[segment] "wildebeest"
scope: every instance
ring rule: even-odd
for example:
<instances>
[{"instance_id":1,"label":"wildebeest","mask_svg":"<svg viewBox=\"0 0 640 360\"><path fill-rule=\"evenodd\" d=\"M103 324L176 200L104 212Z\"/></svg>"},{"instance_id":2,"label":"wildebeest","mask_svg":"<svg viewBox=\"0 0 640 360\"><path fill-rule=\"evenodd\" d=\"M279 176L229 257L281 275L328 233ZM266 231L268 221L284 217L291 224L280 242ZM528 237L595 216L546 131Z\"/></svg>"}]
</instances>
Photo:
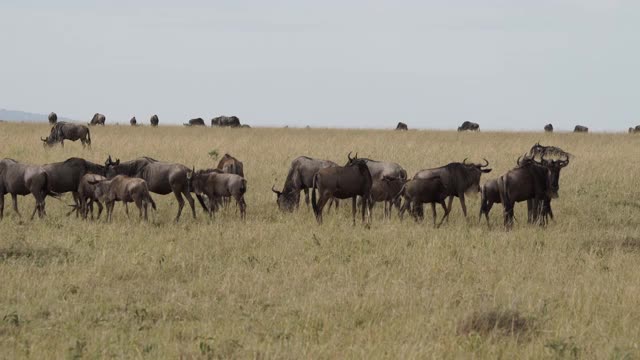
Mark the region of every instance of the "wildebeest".
<instances>
[{"instance_id":1,"label":"wildebeest","mask_svg":"<svg viewBox=\"0 0 640 360\"><path fill-rule=\"evenodd\" d=\"M242 176L235 174L216 172L220 169L209 169L196 171L194 169L186 175L190 185L190 190L194 192L199 196L206 195L209 200L208 212L211 218L217 209L221 198L233 197L240 208L240 213L241 219L246 219L246 203L244 199L244 195L247 190L247 181Z\"/></svg>"},{"instance_id":2,"label":"wildebeest","mask_svg":"<svg viewBox=\"0 0 640 360\"><path fill-rule=\"evenodd\" d=\"M480 131L480 127L479 124L472 122L468 121L464 121L461 126L459 126L457 130L460 131Z\"/></svg>"},{"instance_id":3,"label":"wildebeest","mask_svg":"<svg viewBox=\"0 0 640 360\"><path fill-rule=\"evenodd\" d=\"M118 175L110 179L106 179L89 181L89 184L96 186L95 193L100 201L104 201L107 211L107 221L111 222L114 206L116 201L120 201L124 203L134 202L139 209L140 217L148 221L148 205L151 205L154 210L156 210L156 205L150 195L146 181L140 178L134 178L123 175Z\"/></svg>"},{"instance_id":4,"label":"wildebeest","mask_svg":"<svg viewBox=\"0 0 640 360\"><path fill-rule=\"evenodd\" d=\"M90 182L95 182L107 179L102 175L87 173L81 179L78 189L78 193L80 212L83 218L86 219L90 211L92 220L94 218L93 211L93 203L96 203L98 207L98 213L97 218L99 219L103 210L103 206L96 191L96 184Z\"/></svg>"},{"instance_id":5,"label":"wildebeest","mask_svg":"<svg viewBox=\"0 0 640 360\"><path fill-rule=\"evenodd\" d=\"M80 140L82 144L83 148L87 146L91 147L91 141L90 130L86 125L76 124L60 121L53 126L48 137L44 138L40 137L44 147L50 147L58 143L64 148L64 140L76 141Z\"/></svg>"},{"instance_id":6,"label":"wildebeest","mask_svg":"<svg viewBox=\"0 0 640 360\"><path fill-rule=\"evenodd\" d=\"M277 202L278 206L281 210L291 212L299 207L300 195L300 191L304 191L305 197L305 203L309 206L309 190L313 185L313 176L321 169L329 167L337 167L337 164L329 160L316 159L305 156L299 156L291 162L290 168L287 175L282 191L279 191L272 187L272 191L277 195Z\"/></svg>"},{"instance_id":7,"label":"wildebeest","mask_svg":"<svg viewBox=\"0 0 640 360\"><path fill-rule=\"evenodd\" d=\"M404 201L399 213L401 220L403 217L404 211L409 210L413 215L416 220L418 220L419 211L414 211L411 206L418 207L425 203L430 203L432 208L433 222L434 227L436 227L436 203L440 204L443 208L445 212L440 222L437 226L439 227L448 216L450 209L445 205L445 200L449 193L439 175L434 177L423 179L413 179L406 182L397 196L402 196Z\"/></svg>"},{"instance_id":8,"label":"wildebeest","mask_svg":"<svg viewBox=\"0 0 640 360\"><path fill-rule=\"evenodd\" d=\"M236 174L244 178L243 163L234 157L227 153L226 152L217 165L217 169L221 170L225 173Z\"/></svg>"},{"instance_id":9,"label":"wildebeest","mask_svg":"<svg viewBox=\"0 0 640 360\"><path fill-rule=\"evenodd\" d=\"M570 157L571 154L558 147L554 146L546 146L539 144L541 143L536 143L531 147L529 152L521 159L525 161L528 159L542 159L543 156L547 158L552 157ZM518 165L520 165L520 161L518 161Z\"/></svg>"},{"instance_id":10,"label":"wildebeest","mask_svg":"<svg viewBox=\"0 0 640 360\"><path fill-rule=\"evenodd\" d=\"M404 131L408 130L408 128L406 124L402 122L398 122L397 126L395 130L404 130Z\"/></svg>"},{"instance_id":11,"label":"wildebeest","mask_svg":"<svg viewBox=\"0 0 640 360\"><path fill-rule=\"evenodd\" d=\"M162 195L173 193L178 202L178 211L175 219L176 223L179 219L184 206L184 202L183 195L187 200L192 210L193 218L196 218L195 204L189 190L187 174L191 169L181 164L162 162L148 157L144 157L121 163L119 159L112 161L110 154L105 163L107 178L112 178L117 175L125 175L144 179L147 183L149 191ZM202 199L198 194L198 199L203 207L206 208Z\"/></svg>"},{"instance_id":12,"label":"wildebeest","mask_svg":"<svg viewBox=\"0 0 640 360\"><path fill-rule=\"evenodd\" d=\"M574 129L574 132L577 133L587 133L588 131L588 127L580 125L576 125Z\"/></svg>"},{"instance_id":13,"label":"wildebeest","mask_svg":"<svg viewBox=\"0 0 640 360\"><path fill-rule=\"evenodd\" d=\"M553 125L550 123L544 126L544 131L547 132L553 132L554 130Z\"/></svg>"},{"instance_id":14,"label":"wildebeest","mask_svg":"<svg viewBox=\"0 0 640 360\"><path fill-rule=\"evenodd\" d=\"M479 223L484 213L488 225L490 228L489 213L495 203L501 203L499 190L498 183L498 179L491 179L484 184L481 188L481 202L479 216Z\"/></svg>"},{"instance_id":15,"label":"wildebeest","mask_svg":"<svg viewBox=\"0 0 640 360\"><path fill-rule=\"evenodd\" d=\"M637 125L637 127L636 125L634 129L634 127L630 127L629 129L629 133L640 133L640 125Z\"/></svg>"},{"instance_id":16,"label":"wildebeest","mask_svg":"<svg viewBox=\"0 0 640 360\"><path fill-rule=\"evenodd\" d=\"M188 123L185 123L182 125L187 126L205 126L205 123L203 119L201 118L193 118L195 119L190 119Z\"/></svg>"},{"instance_id":17,"label":"wildebeest","mask_svg":"<svg viewBox=\"0 0 640 360\"><path fill-rule=\"evenodd\" d=\"M137 121L135 117L135 116L131 118L130 121L130 125L133 126L137 126Z\"/></svg>"},{"instance_id":18,"label":"wildebeest","mask_svg":"<svg viewBox=\"0 0 640 360\"><path fill-rule=\"evenodd\" d=\"M13 209L20 217L21 215L18 209L17 198L18 195L24 196L30 194L34 196L36 203L34 210L31 216L32 220L37 210L39 217L43 217L46 214L45 209L45 199L47 195L58 195L48 192L48 177L46 172L41 166L28 164L20 163L12 159L5 158L0 161L0 219L2 219L4 211L4 194L11 194L13 202Z\"/></svg>"},{"instance_id":19,"label":"wildebeest","mask_svg":"<svg viewBox=\"0 0 640 360\"><path fill-rule=\"evenodd\" d=\"M448 193L449 199L447 206L448 211L451 211L453 197L459 197L464 216L467 216L465 200L465 193L476 193L480 191L479 181L482 173L489 173L492 169L488 168L489 162L484 158L485 164L481 164L467 163L465 158L462 163L454 162L438 168L421 170L412 178L417 179L425 179L437 176L440 177Z\"/></svg>"},{"instance_id":20,"label":"wildebeest","mask_svg":"<svg viewBox=\"0 0 640 360\"><path fill-rule=\"evenodd\" d=\"M369 212L368 221L372 221L368 205L373 180L366 161L356 158L351 159L349 153L347 165L343 167L337 166L320 169L313 177L312 194L312 207L318 223L322 224L322 212L325 205L331 198L336 198L341 199L352 198L352 215L353 223L355 226L356 206L356 201L358 196L362 196L362 221L365 221L366 212ZM318 189L319 196L319 200L316 202L316 189Z\"/></svg>"},{"instance_id":21,"label":"wildebeest","mask_svg":"<svg viewBox=\"0 0 640 360\"><path fill-rule=\"evenodd\" d=\"M236 116L218 116L220 117L216 117L211 120L211 127L240 127L241 125L239 118Z\"/></svg>"},{"instance_id":22,"label":"wildebeest","mask_svg":"<svg viewBox=\"0 0 640 360\"><path fill-rule=\"evenodd\" d=\"M48 116L48 121L50 125L54 125L57 121L57 114L55 112L51 112Z\"/></svg>"},{"instance_id":23,"label":"wildebeest","mask_svg":"<svg viewBox=\"0 0 640 360\"><path fill-rule=\"evenodd\" d=\"M95 113L93 117L89 124L90 125L100 125L104 126L106 121L106 119L105 115L99 113Z\"/></svg>"},{"instance_id":24,"label":"wildebeest","mask_svg":"<svg viewBox=\"0 0 640 360\"><path fill-rule=\"evenodd\" d=\"M399 206L401 199L397 196L403 187L407 179L384 177L382 180L374 181L372 182L371 193L371 198L370 209L372 209L376 202L383 202L384 208L384 217L388 219L391 215L391 211L394 204L399 208Z\"/></svg>"},{"instance_id":25,"label":"wildebeest","mask_svg":"<svg viewBox=\"0 0 640 360\"><path fill-rule=\"evenodd\" d=\"M151 126L155 127L158 126L159 122L159 120L158 116L154 114L155 115L151 116L150 121Z\"/></svg>"}]
</instances>

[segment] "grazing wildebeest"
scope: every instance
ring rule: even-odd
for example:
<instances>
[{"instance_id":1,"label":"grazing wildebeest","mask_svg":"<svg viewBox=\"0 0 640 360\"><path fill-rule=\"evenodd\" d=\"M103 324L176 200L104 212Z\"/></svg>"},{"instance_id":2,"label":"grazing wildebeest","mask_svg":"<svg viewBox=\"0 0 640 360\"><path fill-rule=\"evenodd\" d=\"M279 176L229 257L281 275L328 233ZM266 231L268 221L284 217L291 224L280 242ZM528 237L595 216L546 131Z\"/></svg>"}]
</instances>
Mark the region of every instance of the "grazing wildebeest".
<instances>
[{"instance_id":1,"label":"grazing wildebeest","mask_svg":"<svg viewBox=\"0 0 640 360\"><path fill-rule=\"evenodd\" d=\"M397 125L396 129L394 130L404 130L404 131L408 130L408 128L406 124L402 122L399 122Z\"/></svg>"},{"instance_id":2,"label":"grazing wildebeest","mask_svg":"<svg viewBox=\"0 0 640 360\"><path fill-rule=\"evenodd\" d=\"M83 148L87 146L91 147L91 137L89 128L85 125L75 124L61 121L55 124L52 128L49 136L45 138L41 138L45 147L50 147L58 143L64 148L64 140L76 141L80 140L82 144Z\"/></svg>"},{"instance_id":3,"label":"grazing wildebeest","mask_svg":"<svg viewBox=\"0 0 640 360\"><path fill-rule=\"evenodd\" d=\"M4 194L11 194L13 202L13 208L17 215L22 216L18 210L17 197L19 195L23 196L31 194L35 197L36 205L30 219L33 219L36 211L41 218L46 214L45 209L45 199L47 195L58 195L48 192L48 176L44 169L40 166L20 163L12 159L5 158L0 161L0 219L3 219L4 207Z\"/></svg>"},{"instance_id":4,"label":"grazing wildebeest","mask_svg":"<svg viewBox=\"0 0 640 360\"><path fill-rule=\"evenodd\" d=\"M277 196L277 203L280 210L292 212L299 207L300 191L304 191L305 197L305 202L309 207L309 190L313 185L313 176L321 169L331 167L337 167L337 164L329 160L316 159L305 156L299 156L291 162L290 168L282 190L278 191L272 186L272 190Z\"/></svg>"},{"instance_id":5,"label":"grazing wildebeest","mask_svg":"<svg viewBox=\"0 0 640 360\"><path fill-rule=\"evenodd\" d=\"M135 116L131 118L130 121L130 125L133 126L137 126L137 121L135 117Z\"/></svg>"},{"instance_id":6,"label":"grazing wildebeest","mask_svg":"<svg viewBox=\"0 0 640 360\"><path fill-rule=\"evenodd\" d=\"M159 120L158 116L154 114L155 115L151 116L150 121L151 126L155 127L158 126L159 122Z\"/></svg>"},{"instance_id":7,"label":"grazing wildebeest","mask_svg":"<svg viewBox=\"0 0 640 360\"><path fill-rule=\"evenodd\" d=\"M244 199L244 195L247 190L247 181L241 175L226 173L219 173L217 169L209 169L196 171L194 169L187 174L191 191L195 192L198 196L206 195L209 200L208 212L211 218L217 209L221 198L233 197L240 208L240 215L243 220L246 218L246 203Z\"/></svg>"},{"instance_id":8,"label":"grazing wildebeest","mask_svg":"<svg viewBox=\"0 0 640 360\"><path fill-rule=\"evenodd\" d=\"M580 125L576 125L574 129L574 132L577 133L587 133L588 131L588 127Z\"/></svg>"},{"instance_id":9,"label":"grazing wildebeest","mask_svg":"<svg viewBox=\"0 0 640 360\"><path fill-rule=\"evenodd\" d=\"M239 118L236 116L218 116L220 117L216 117L211 120L211 127L240 127L241 125Z\"/></svg>"},{"instance_id":10,"label":"grazing wildebeest","mask_svg":"<svg viewBox=\"0 0 640 360\"><path fill-rule=\"evenodd\" d=\"M382 180L372 181L370 211L373 208L376 202L383 202L384 208L384 218L389 218L391 215L391 211L394 204L399 208L401 199L398 195L406 181L406 179L394 178L384 176Z\"/></svg>"},{"instance_id":11,"label":"grazing wildebeest","mask_svg":"<svg viewBox=\"0 0 640 360\"><path fill-rule=\"evenodd\" d=\"M629 129L629 133L640 133L640 125L637 125L637 127L636 125L634 129L634 127L630 127Z\"/></svg>"},{"instance_id":12,"label":"grazing wildebeest","mask_svg":"<svg viewBox=\"0 0 640 360\"><path fill-rule=\"evenodd\" d=\"M550 123L544 126L544 131L547 132L553 132L554 130L553 125Z\"/></svg>"},{"instance_id":13,"label":"grazing wildebeest","mask_svg":"<svg viewBox=\"0 0 640 360\"><path fill-rule=\"evenodd\" d=\"M184 206L184 202L183 195L187 200L192 210L193 218L196 218L195 204L189 190L187 174L191 169L181 164L162 162L148 157L144 157L121 163L119 159L112 161L111 156L105 162L107 178L112 178L117 175L125 175L144 179L147 183L149 191L162 195L173 193L178 202L178 211L175 219L176 223L179 219ZM203 207L205 208L203 199L198 195L198 199Z\"/></svg>"},{"instance_id":14,"label":"grazing wildebeest","mask_svg":"<svg viewBox=\"0 0 640 360\"><path fill-rule=\"evenodd\" d=\"M103 206L96 191L96 183L92 184L91 182L95 182L107 179L101 175L88 173L81 178L78 190L78 195L80 206L80 212L85 220L90 210L92 220L94 219L93 212L93 203L95 202L98 207L98 213L97 218L99 219L103 210Z\"/></svg>"},{"instance_id":15,"label":"grazing wildebeest","mask_svg":"<svg viewBox=\"0 0 640 360\"><path fill-rule=\"evenodd\" d=\"M57 114L55 112L51 112L48 116L48 121L50 125L54 125L57 121Z\"/></svg>"},{"instance_id":16,"label":"grazing wildebeest","mask_svg":"<svg viewBox=\"0 0 640 360\"><path fill-rule=\"evenodd\" d=\"M352 198L352 213L353 223L355 226L356 206L356 201L358 196L362 196L362 221L365 221L366 212L369 212L368 221L371 222L371 217L368 205L373 180L366 161L356 158L351 159L349 153L347 165L343 167L337 166L320 169L313 177L312 194L312 207L318 223L322 224L322 211L326 203L332 198L345 199ZM319 196L319 200L316 202L316 189L318 189Z\"/></svg>"},{"instance_id":17,"label":"grazing wildebeest","mask_svg":"<svg viewBox=\"0 0 640 360\"><path fill-rule=\"evenodd\" d=\"M465 200L465 193L476 193L480 191L479 181L482 173L489 173L493 169L487 169L489 162L484 158L485 164L481 164L467 163L465 158L462 163L454 162L438 168L421 170L412 178L417 179L424 179L439 176L444 184L449 196L449 200L447 206L448 211L451 212L452 203L454 197L459 197L465 219L467 215Z\"/></svg>"},{"instance_id":18,"label":"grazing wildebeest","mask_svg":"<svg viewBox=\"0 0 640 360\"><path fill-rule=\"evenodd\" d=\"M535 199L538 204L533 210L535 220L540 219L543 225L546 217L545 211L550 204L550 199L558 197L560 170L569 164L569 157L559 160L546 160L543 158L540 162L530 159L521 163L519 167L513 169L498 178L498 185L501 201L504 211L504 223L507 228L511 228L513 224L514 210L514 203L532 199Z\"/></svg>"},{"instance_id":19,"label":"grazing wildebeest","mask_svg":"<svg viewBox=\"0 0 640 360\"><path fill-rule=\"evenodd\" d=\"M187 126L205 126L205 123L203 119L201 118L193 118L195 119L190 119L188 123L185 123L182 125Z\"/></svg>"},{"instance_id":20,"label":"grazing wildebeest","mask_svg":"<svg viewBox=\"0 0 640 360\"><path fill-rule=\"evenodd\" d=\"M423 179L413 179L406 182L403 186L400 192L396 195L399 199L400 195L405 199L399 213L401 220L403 217L404 211L409 210L417 222L419 212L412 209L411 205L413 204L414 208L425 203L430 203L432 208L433 222L434 227L436 227L436 203L440 204L443 208L445 212L440 222L437 226L439 227L448 216L449 209L444 202L448 195L448 192L440 176Z\"/></svg>"},{"instance_id":21,"label":"grazing wildebeest","mask_svg":"<svg viewBox=\"0 0 640 360\"><path fill-rule=\"evenodd\" d=\"M472 122L468 121L464 121L461 126L456 130L461 131L480 131L480 127L479 124Z\"/></svg>"},{"instance_id":22,"label":"grazing wildebeest","mask_svg":"<svg viewBox=\"0 0 640 360\"><path fill-rule=\"evenodd\" d=\"M99 113L95 113L93 117L89 124L90 125L100 125L104 126L106 121L106 119L105 115Z\"/></svg>"},{"instance_id":23,"label":"grazing wildebeest","mask_svg":"<svg viewBox=\"0 0 640 360\"><path fill-rule=\"evenodd\" d=\"M123 175L118 175L110 179L106 179L89 181L89 184L96 186L95 193L100 201L104 201L107 211L107 221L111 222L114 206L116 201L121 201L124 203L134 202L139 209L140 217L148 221L148 205L150 204L155 211L157 206L150 195L146 181L140 178L134 178Z\"/></svg>"}]
</instances>

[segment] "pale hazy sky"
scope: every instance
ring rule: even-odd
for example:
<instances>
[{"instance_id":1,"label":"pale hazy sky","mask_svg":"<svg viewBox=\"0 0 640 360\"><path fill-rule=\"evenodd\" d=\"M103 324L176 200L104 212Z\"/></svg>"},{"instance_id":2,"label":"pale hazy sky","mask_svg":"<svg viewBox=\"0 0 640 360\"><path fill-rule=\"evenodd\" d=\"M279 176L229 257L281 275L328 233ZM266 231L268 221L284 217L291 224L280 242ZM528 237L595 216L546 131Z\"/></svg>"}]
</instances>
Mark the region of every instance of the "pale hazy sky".
<instances>
[{"instance_id":1,"label":"pale hazy sky","mask_svg":"<svg viewBox=\"0 0 640 360\"><path fill-rule=\"evenodd\" d=\"M193 117L209 118L222 114L239 116L241 121L257 126L393 127L400 120L412 128L454 128L464 120L479 122L483 129L540 129L548 121L560 129L572 129L577 122L596 130L619 131L640 123L640 44L640 1L608 0L518 0L366 1L251 1L233 0L211 1L103 1L69 0L50 1L4 0L0 4L0 108L46 113L56 111L58 115L88 121L95 112L105 113L108 122L127 122L132 115L147 124L150 114L158 113L161 123L181 123Z\"/></svg>"}]
</instances>

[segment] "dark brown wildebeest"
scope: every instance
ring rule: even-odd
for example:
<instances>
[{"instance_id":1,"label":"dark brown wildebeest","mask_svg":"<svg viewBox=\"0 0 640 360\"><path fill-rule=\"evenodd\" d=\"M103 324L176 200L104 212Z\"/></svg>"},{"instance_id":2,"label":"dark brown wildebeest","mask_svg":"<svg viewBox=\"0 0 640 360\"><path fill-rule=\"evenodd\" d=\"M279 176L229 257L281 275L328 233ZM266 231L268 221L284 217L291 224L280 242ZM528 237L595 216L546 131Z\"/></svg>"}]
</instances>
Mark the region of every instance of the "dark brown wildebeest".
<instances>
[{"instance_id":1,"label":"dark brown wildebeest","mask_svg":"<svg viewBox=\"0 0 640 360\"><path fill-rule=\"evenodd\" d=\"M630 127L629 130L630 135L632 133L640 133L640 125L637 125L637 127L636 125L634 129L634 127Z\"/></svg>"},{"instance_id":2,"label":"dark brown wildebeest","mask_svg":"<svg viewBox=\"0 0 640 360\"><path fill-rule=\"evenodd\" d=\"M100 125L104 126L106 121L106 119L105 115L99 113L95 113L93 117L89 124L90 126L95 125Z\"/></svg>"},{"instance_id":3,"label":"dark brown wildebeest","mask_svg":"<svg viewBox=\"0 0 640 360\"><path fill-rule=\"evenodd\" d=\"M553 125L550 123L544 126L544 131L550 133L554 131Z\"/></svg>"},{"instance_id":4,"label":"dark brown wildebeest","mask_svg":"<svg viewBox=\"0 0 640 360\"><path fill-rule=\"evenodd\" d=\"M188 123L185 123L182 125L190 127L191 126L205 126L205 123L203 119L201 118L193 118L195 119L190 119Z\"/></svg>"},{"instance_id":5,"label":"dark brown wildebeest","mask_svg":"<svg viewBox=\"0 0 640 360\"><path fill-rule=\"evenodd\" d=\"M532 159L524 162L518 167L511 170L498 178L498 185L501 201L504 211L504 219L505 227L511 228L513 224L514 210L514 203L534 199L540 204L533 209L534 214L533 219L540 219L540 222L543 226L546 216L545 211L550 204L550 199L558 197L560 170L569 164L569 157L559 160L546 160L543 158L540 163Z\"/></svg>"},{"instance_id":6,"label":"dark brown wildebeest","mask_svg":"<svg viewBox=\"0 0 640 360\"><path fill-rule=\"evenodd\" d=\"M240 119L236 116L218 116L220 117L216 117L211 120L211 127L241 127Z\"/></svg>"},{"instance_id":7,"label":"dark brown wildebeest","mask_svg":"<svg viewBox=\"0 0 640 360\"><path fill-rule=\"evenodd\" d=\"M384 218L390 218L393 205L395 204L397 208L400 208L400 204L401 198L397 196L402 189L407 179L393 178L384 176L382 180L372 182L371 193L370 211L372 210L376 202L383 202L384 208Z\"/></svg>"},{"instance_id":8,"label":"dark brown wildebeest","mask_svg":"<svg viewBox=\"0 0 640 360\"><path fill-rule=\"evenodd\" d=\"M148 221L148 205L151 205L154 210L156 210L156 205L150 195L146 181L140 178L134 178L123 175L118 175L110 179L106 179L89 181L89 185L96 185L95 192L99 200L104 201L107 211L107 221L111 222L114 206L116 201L121 201L124 203L134 202L139 209L140 217Z\"/></svg>"},{"instance_id":9,"label":"dark brown wildebeest","mask_svg":"<svg viewBox=\"0 0 640 360\"><path fill-rule=\"evenodd\" d=\"M440 204L443 208L445 212L440 222L437 226L438 228L448 216L449 210L445 204L445 200L449 194L442 180L439 176L423 179L413 179L406 182L396 197L404 197L404 202L400 210L399 215L402 220L404 211L409 210L417 222L419 215L421 218L421 212L415 211L415 207L421 206L425 203L430 203L432 208L433 222L434 227L436 227L436 203ZM411 206L413 203L414 209Z\"/></svg>"},{"instance_id":10,"label":"dark brown wildebeest","mask_svg":"<svg viewBox=\"0 0 640 360\"><path fill-rule=\"evenodd\" d=\"M48 116L48 121L50 125L54 125L57 121L57 114L55 112L51 112Z\"/></svg>"},{"instance_id":11,"label":"dark brown wildebeest","mask_svg":"<svg viewBox=\"0 0 640 360\"><path fill-rule=\"evenodd\" d=\"M574 133L587 133L588 131L588 127L580 125L576 125L574 129Z\"/></svg>"},{"instance_id":12,"label":"dark brown wildebeest","mask_svg":"<svg viewBox=\"0 0 640 360\"><path fill-rule=\"evenodd\" d=\"M53 126L48 137L40 139L43 141L43 146L50 147L58 143L64 148L64 140L76 141L80 140L84 149L87 146L91 147L91 137L89 128L85 125L76 124L60 121Z\"/></svg>"},{"instance_id":13,"label":"dark brown wildebeest","mask_svg":"<svg viewBox=\"0 0 640 360\"><path fill-rule=\"evenodd\" d=\"M408 129L407 125L405 123L401 122L400 121L397 125L396 129L394 130L400 130L407 131Z\"/></svg>"},{"instance_id":14,"label":"dark brown wildebeest","mask_svg":"<svg viewBox=\"0 0 640 360\"><path fill-rule=\"evenodd\" d=\"M461 131L480 131L480 127L479 124L472 122L468 121L464 121L461 126L459 126L457 130L460 132Z\"/></svg>"},{"instance_id":15,"label":"dark brown wildebeest","mask_svg":"<svg viewBox=\"0 0 640 360\"><path fill-rule=\"evenodd\" d=\"M34 210L31 216L32 220L37 210L40 218L46 214L45 209L45 199L47 195L57 196L57 194L53 194L48 191L48 179L47 174L41 166L28 164L20 163L12 159L5 158L0 161L0 219L3 219L4 207L4 194L11 194L13 202L13 209L20 217L21 215L18 209L17 198L18 195L24 196L30 194L34 196L36 203Z\"/></svg>"},{"instance_id":16,"label":"dark brown wildebeest","mask_svg":"<svg viewBox=\"0 0 640 360\"><path fill-rule=\"evenodd\" d=\"M318 223L322 224L322 211L326 203L332 198L343 199L352 198L352 215L353 223L355 226L356 206L357 196L362 196L362 221L365 222L366 212L370 214L367 218L369 223L372 221L368 205L371 195L370 193L373 181L366 161L355 158L351 159L349 153L348 158L348 165L341 167L339 166L320 169L313 177L312 194L312 207ZM318 191L320 199L316 202L316 187Z\"/></svg>"},{"instance_id":17,"label":"dark brown wildebeest","mask_svg":"<svg viewBox=\"0 0 640 360\"><path fill-rule=\"evenodd\" d=\"M492 169L487 169L489 162L484 158L485 164L481 164L467 163L465 158L462 163L454 162L438 168L421 170L412 178L417 179L424 179L439 176L448 192L449 198L447 206L449 213L452 207L453 197L459 197L465 219L467 215L465 200L465 193L476 193L480 191L479 183L482 174L491 172Z\"/></svg>"},{"instance_id":18,"label":"dark brown wildebeest","mask_svg":"<svg viewBox=\"0 0 640 360\"><path fill-rule=\"evenodd\" d=\"M484 184L481 188L481 203L478 222L480 222L483 214L484 214L487 222L487 226L490 227L489 214L492 208L495 203L501 203L500 196L497 179L491 179Z\"/></svg>"},{"instance_id":19,"label":"dark brown wildebeest","mask_svg":"<svg viewBox=\"0 0 640 360\"><path fill-rule=\"evenodd\" d=\"M137 126L137 121L135 117L135 116L131 118L130 121L130 125L133 126Z\"/></svg>"},{"instance_id":20,"label":"dark brown wildebeest","mask_svg":"<svg viewBox=\"0 0 640 360\"><path fill-rule=\"evenodd\" d=\"M98 212L97 219L99 219L103 210L103 206L96 191L96 185L89 182L96 182L102 180L107 180L104 176L96 174L86 174L81 178L78 190L78 194L80 206L80 212L82 215L83 219L86 219L90 210L92 220L94 219L93 210L93 203L95 202L98 207Z\"/></svg>"},{"instance_id":21,"label":"dark brown wildebeest","mask_svg":"<svg viewBox=\"0 0 640 360\"><path fill-rule=\"evenodd\" d=\"M190 192L187 178L187 174L191 169L181 164L162 162L148 157L144 157L122 163L121 164L119 159L113 162L110 155L105 164L107 178L112 178L117 175L125 175L144 179L147 183L149 191L162 195L173 193L178 202L178 211L175 219L176 223L179 219L184 206L184 201L183 196L186 198L192 210L193 218L196 218L195 204ZM206 209L203 199L198 195L198 199L202 206Z\"/></svg>"},{"instance_id":22,"label":"dark brown wildebeest","mask_svg":"<svg viewBox=\"0 0 640 360\"><path fill-rule=\"evenodd\" d=\"M558 147L552 146L544 146L537 143L531 147L528 153L522 157L522 164L520 157L517 162L518 167L531 160L538 160L545 165L550 165L549 160L542 160L546 157L547 159L554 158L565 158L568 160L572 155L569 153ZM545 223L548 216L553 220L553 213L550 205L551 199L547 199L542 205L535 199L531 199L527 200L528 218L528 223L534 223L538 221L537 214L534 209L540 210L540 205L542 208Z\"/></svg>"},{"instance_id":23,"label":"dark brown wildebeest","mask_svg":"<svg viewBox=\"0 0 640 360\"><path fill-rule=\"evenodd\" d=\"M155 127L158 126L159 122L159 120L158 116L154 114L155 115L151 116L150 121L151 126Z\"/></svg>"},{"instance_id":24,"label":"dark brown wildebeest","mask_svg":"<svg viewBox=\"0 0 640 360\"><path fill-rule=\"evenodd\" d=\"M385 177L391 179L397 179L404 182L407 178L406 170L402 168L399 164L392 162L377 161L367 158L357 158L357 152L355 157L359 160L365 161L370 172L373 182L372 186L383 187L385 185L374 183L382 181ZM394 203L399 210L399 202L392 202L392 206ZM373 201L369 200L371 201L370 206L374 206Z\"/></svg>"},{"instance_id":25,"label":"dark brown wildebeest","mask_svg":"<svg viewBox=\"0 0 640 360\"><path fill-rule=\"evenodd\" d=\"M240 209L240 215L243 220L246 218L246 203L244 199L244 195L247 190L247 181L241 175L226 173L218 173L219 169L209 169L196 171L194 169L187 174L190 184L190 190L194 192L199 196L206 195L209 200L208 212L210 217L213 217L214 212L218 210L219 199L233 197Z\"/></svg>"},{"instance_id":26,"label":"dark brown wildebeest","mask_svg":"<svg viewBox=\"0 0 640 360\"><path fill-rule=\"evenodd\" d=\"M331 167L337 167L337 164L329 160L316 159L305 156L299 156L291 162L290 168L282 190L282 191L275 190L275 187L272 187L272 191L277 195L277 203L280 210L292 212L299 207L300 195L300 191L304 191L305 197L305 202L309 207L309 190L313 185L313 176L321 169Z\"/></svg>"}]
</instances>

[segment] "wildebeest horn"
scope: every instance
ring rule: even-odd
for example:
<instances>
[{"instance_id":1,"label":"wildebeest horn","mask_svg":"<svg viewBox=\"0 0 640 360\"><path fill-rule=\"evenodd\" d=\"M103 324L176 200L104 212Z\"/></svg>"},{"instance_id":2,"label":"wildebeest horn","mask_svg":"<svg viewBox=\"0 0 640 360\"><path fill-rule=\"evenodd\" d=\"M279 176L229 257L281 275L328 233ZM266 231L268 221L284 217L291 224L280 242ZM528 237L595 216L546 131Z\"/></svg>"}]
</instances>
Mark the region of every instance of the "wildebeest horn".
<instances>
[{"instance_id":1,"label":"wildebeest horn","mask_svg":"<svg viewBox=\"0 0 640 360\"><path fill-rule=\"evenodd\" d=\"M351 151L347 154L349 155L347 156L349 161L353 160L352 159L350 156L352 152Z\"/></svg>"},{"instance_id":2,"label":"wildebeest horn","mask_svg":"<svg viewBox=\"0 0 640 360\"><path fill-rule=\"evenodd\" d=\"M356 152L354 159L357 159L358 157L358 153Z\"/></svg>"},{"instance_id":3,"label":"wildebeest horn","mask_svg":"<svg viewBox=\"0 0 640 360\"><path fill-rule=\"evenodd\" d=\"M465 158L462 163L466 165L467 163L466 162L468 158Z\"/></svg>"},{"instance_id":4,"label":"wildebeest horn","mask_svg":"<svg viewBox=\"0 0 640 360\"><path fill-rule=\"evenodd\" d=\"M488 167L489 163L487 159L483 158L484 162L485 160L485 165L481 165L480 167L482 168L483 167Z\"/></svg>"},{"instance_id":5,"label":"wildebeest horn","mask_svg":"<svg viewBox=\"0 0 640 360\"><path fill-rule=\"evenodd\" d=\"M519 156L517 160L517 165L519 166L522 164L520 162L522 158L522 156Z\"/></svg>"},{"instance_id":6,"label":"wildebeest horn","mask_svg":"<svg viewBox=\"0 0 640 360\"><path fill-rule=\"evenodd\" d=\"M41 136L41 141L45 142L49 139L47 138L42 138Z\"/></svg>"},{"instance_id":7,"label":"wildebeest horn","mask_svg":"<svg viewBox=\"0 0 640 360\"><path fill-rule=\"evenodd\" d=\"M276 190L275 187L275 185L272 186L272 191L278 195L278 197L281 193L281 192Z\"/></svg>"}]
</instances>

